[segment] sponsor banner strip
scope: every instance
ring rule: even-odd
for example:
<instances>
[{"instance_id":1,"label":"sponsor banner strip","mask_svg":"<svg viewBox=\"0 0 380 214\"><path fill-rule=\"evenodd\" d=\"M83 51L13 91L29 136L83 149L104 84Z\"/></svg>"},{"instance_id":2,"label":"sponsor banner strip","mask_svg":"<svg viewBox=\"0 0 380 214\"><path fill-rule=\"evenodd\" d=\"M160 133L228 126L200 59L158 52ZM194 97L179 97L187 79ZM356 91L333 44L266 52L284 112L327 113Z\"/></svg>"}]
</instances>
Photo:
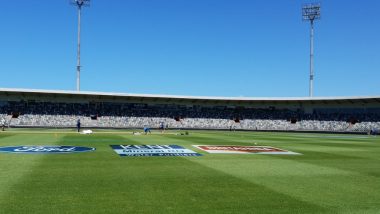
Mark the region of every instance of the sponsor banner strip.
<instances>
[{"instance_id":1,"label":"sponsor banner strip","mask_svg":"<svg viewBox=\"0 0 380 214\"><path fill-rule=\"evenodd\" d=\"M282 155L280 154L289 155L297 155L301 153L294 152L285 150L273 147L267 146L247 146L225 145L192 145L195 147L206 152L216 154L265 154Z\"/></svg>"},{"instance_id":2,"label":"sponsor banner strip","mask_svg":"<svg viewBox=\"0 0 380 214\"><path fill-rule=\"evenodd\" d=\"M95 148L89 147L68 146L10 146L6 147L0 147L0 152L7 153L21 153L26 154L24 153L35 154L42 154L53 153L55 154L70 153L90 152L95 150Z\"/></svg>"},{"instance_id":3,"label":"sponsor banner strip","mask_svg":"<svg viewBox=\"0 0 380 214\"><path fill-rule=\"evenodd\" d=\"M110 145L111 147L118 155L123 156L202 156L202 155L191 150L177 145Z\"/></svg>"}]
</instances>

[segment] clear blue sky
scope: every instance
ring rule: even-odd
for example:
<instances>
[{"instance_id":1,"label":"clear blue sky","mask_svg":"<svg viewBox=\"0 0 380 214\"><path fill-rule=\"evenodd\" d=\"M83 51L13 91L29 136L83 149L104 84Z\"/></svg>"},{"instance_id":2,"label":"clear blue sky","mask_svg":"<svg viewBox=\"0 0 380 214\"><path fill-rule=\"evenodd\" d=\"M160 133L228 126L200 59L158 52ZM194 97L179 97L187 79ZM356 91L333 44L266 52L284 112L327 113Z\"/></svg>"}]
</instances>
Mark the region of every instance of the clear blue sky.
<instances>
[{"instance_id":1,"label":"clear blue sky","mask_svg":"<svg viewBox=\"0 0 380 214\"><path fill-rule=\"evenodd\" d=\"M293 0L93 0L90 8L84 8L82 15L82 90L112 92L220 96L308 96L309 60L309 24L301 20L301 6L309 1ZM0 8L0 87L72 90L76 88L76 72L77 10L66 0L28 0L8 1L2 0ZM347 1L335 0L322 0L322 19L315 24L315 96L380 95L380 0Z\"/></svg>"}]
</instances>

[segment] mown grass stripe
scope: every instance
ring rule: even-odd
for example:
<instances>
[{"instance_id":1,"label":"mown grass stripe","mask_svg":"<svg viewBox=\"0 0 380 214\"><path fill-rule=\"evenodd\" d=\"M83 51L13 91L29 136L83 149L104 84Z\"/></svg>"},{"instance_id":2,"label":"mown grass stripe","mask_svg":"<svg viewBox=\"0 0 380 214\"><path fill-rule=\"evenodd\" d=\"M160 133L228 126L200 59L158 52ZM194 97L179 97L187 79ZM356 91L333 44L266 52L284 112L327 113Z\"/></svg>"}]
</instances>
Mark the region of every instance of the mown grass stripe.
<instances>
[{"instance_id":1,"label":"mown grass stripe","mask_svg":"<svg viewBox=\"0 0 380 214\"><path fill-rule=\"evenodd\" d=\"M95 152L79 154L34 156L7 154L0 154L0 170L4 170L9 178L0 181L0 191L9 188L0 200L1 213L89 213L192 213L371 213L375 213L380 209L378 187L380 143L379 138L350 140L325 138L301 139L286 133L230 132L189 131L190 135L158 134L136 136L126 132L117 132L97 133L93 135L80 135L76 133L61 133L60 132L33 134L11 132L13 136L0 138L0 145L42 144L47 146L52 144L97 147ZM112 144L175 144L205 154L201 157L135 157L121 158L110 148ZM208 154L191 147L196 144L217 144L250 145L254 142L303 153L297 156L251 155L230 155Z\"/></svg>"}]
</instances>

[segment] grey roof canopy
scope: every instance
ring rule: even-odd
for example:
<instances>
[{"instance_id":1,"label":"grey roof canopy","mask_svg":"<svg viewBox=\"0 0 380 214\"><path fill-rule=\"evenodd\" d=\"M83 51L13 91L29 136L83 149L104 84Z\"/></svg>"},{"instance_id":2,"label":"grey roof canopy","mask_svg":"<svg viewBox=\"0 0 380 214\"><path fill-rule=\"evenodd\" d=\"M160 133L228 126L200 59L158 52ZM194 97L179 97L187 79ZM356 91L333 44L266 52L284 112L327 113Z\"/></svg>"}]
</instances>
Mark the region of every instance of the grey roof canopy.
<instances>
[{"instance_id":1,"label":"grey roof canopy","mask_svg":"<svg viewBox=\"0 0 380 214\"><path fill-rule=\"evenodd\" d=\"M155 102L160 103L175 102L179 104L183 103L200 104L228 105L241 104L255 104L259 103L264 104L272 103L277 104L312 104L316 103L327 104L339 104L343 103L354 104L364 104L371 103L380 104L380 96L367 96L333 97L227 97L205 96L193 96L171 95L147 94L120 93L102 92L78 91L50 90L28 89L20 89L0 88L0 97L19 97L23 99L27 99L31 97L48 98L64 98L101 101L124 101Z\"/></svg>"}]
</instances>

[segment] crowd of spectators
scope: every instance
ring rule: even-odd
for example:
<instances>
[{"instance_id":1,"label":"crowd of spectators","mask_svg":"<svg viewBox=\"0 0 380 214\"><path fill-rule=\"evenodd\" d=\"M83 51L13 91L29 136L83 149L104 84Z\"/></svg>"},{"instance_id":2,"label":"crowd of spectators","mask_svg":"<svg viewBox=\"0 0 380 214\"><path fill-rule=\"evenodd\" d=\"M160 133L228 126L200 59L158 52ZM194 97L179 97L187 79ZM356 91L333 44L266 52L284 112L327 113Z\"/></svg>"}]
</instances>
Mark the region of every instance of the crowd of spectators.
<instances>
[{"instance_id":1,"label":"crowd of spectators","mask_svg":"<svg viewBox=\"0 0 380 214\"><path fill-rule=\"evenodd\" d=\"M156 128L162 122L169 128L226 129L271 130L302 130L325 131L354 131L363 132L374 128L379 130L380 126L380 109L373 109L369 112L362 109L345 110L345 111L326 109L318 109L311 113L306 113L301 110L275 109L274 107L266 109L246 108L231 108L220 106L209 107L195 106L190 107L178 105L154 105L134 103L62 103L40 102L8 102L0 106L0 120L11 126L63 127L75 127L76 122L79 118L83 127L140 128L146 126Z\"/></svg>"}]
</instances>

